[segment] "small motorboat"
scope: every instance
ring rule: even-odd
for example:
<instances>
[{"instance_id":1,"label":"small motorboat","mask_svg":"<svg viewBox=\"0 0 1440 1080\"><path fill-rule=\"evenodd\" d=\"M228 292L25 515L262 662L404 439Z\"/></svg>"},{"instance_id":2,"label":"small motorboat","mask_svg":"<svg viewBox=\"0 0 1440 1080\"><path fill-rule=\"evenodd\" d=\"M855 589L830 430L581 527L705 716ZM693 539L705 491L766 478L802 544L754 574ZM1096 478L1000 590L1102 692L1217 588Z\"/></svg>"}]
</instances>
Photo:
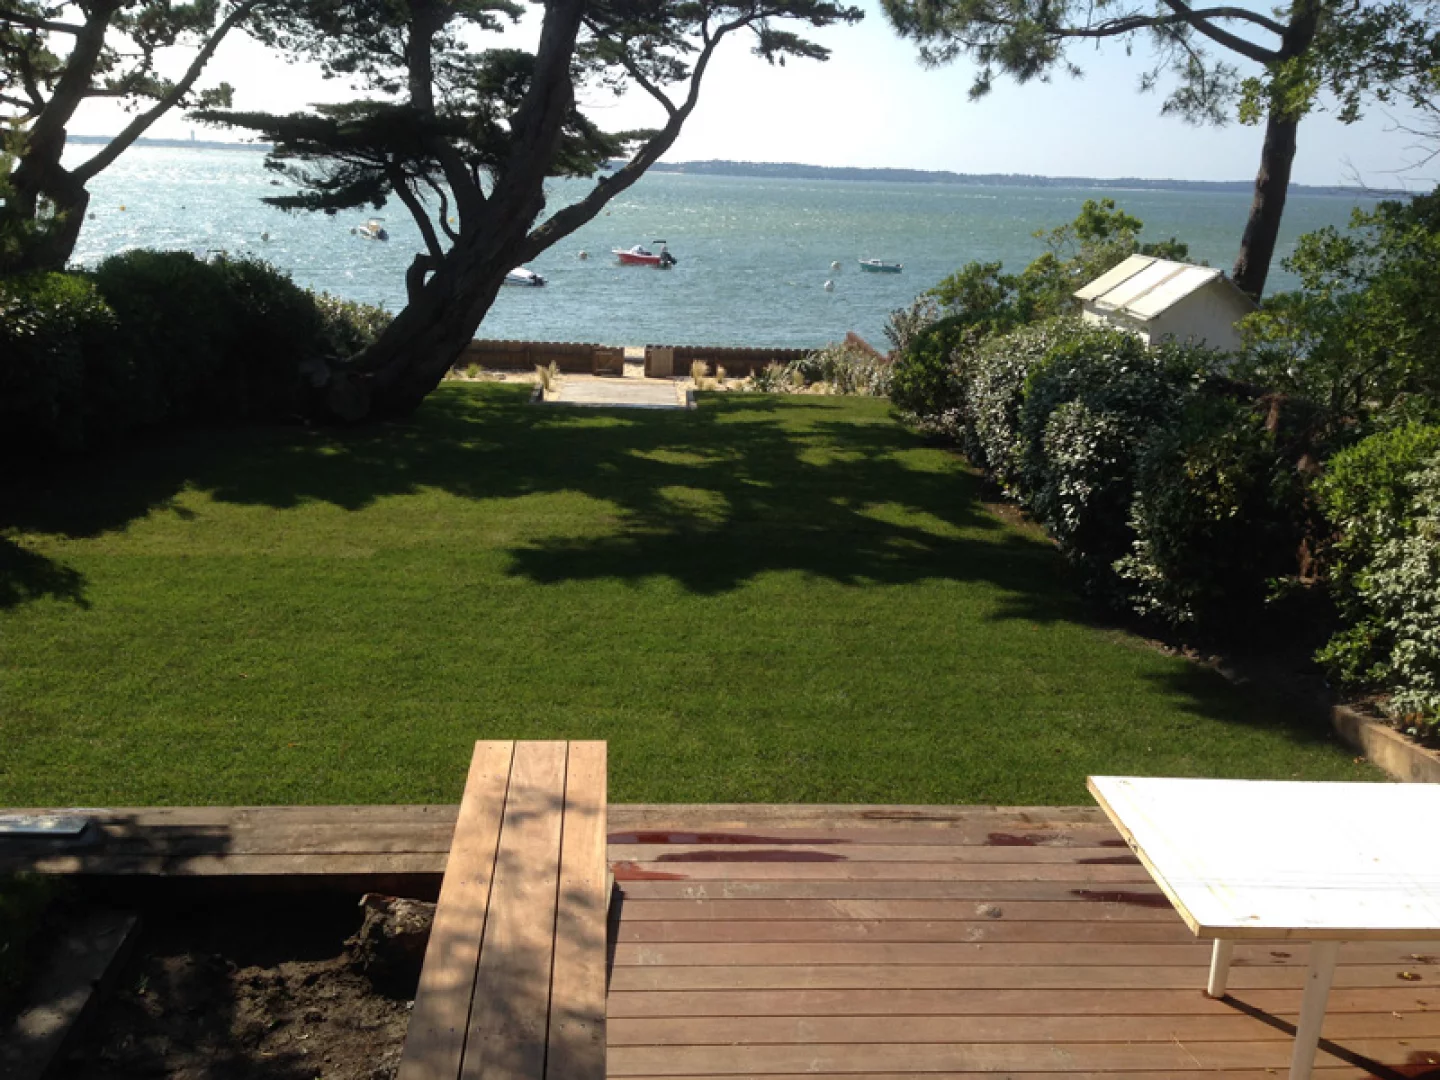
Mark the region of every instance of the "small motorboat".
<instances>
[{"instance_id":1,"label":"small motorboat","mask_svg":"<svg viewBox=\"0 0 1440 1080\"><path fill-rule=\"evenodd\" d=\"M638 244L629 249L612 249L612 254L616 255L622 265L641 265L667 268L676 264L677 260L669 253L664 240L652 241L659 248L654 252Z\"/></svg>"},{"instance_id":2,"label":"small motorboat","mask_svg":"<svg viewBox=\"0 0 1440 1080\"><path fill-rule=\"evenodd\" d=\"M862 270L869 272L886 273L901 273L904 264L887 262L877 259L859 259L858 263Z\"/></svg>"},{"instance_id":3,"label":"small motorboat","mask_svg":"<svg viewBox=\"0 0 1440 1080\"><path fill-rule=\"evenodd\" d=\"M546 279L542 276L524 267L518 267L505 274L504 285L539 287L547 284Z\"/></svg>"},{"instance_id":4,"label":"small motorboat","mask_svg":"<svg viewBox=\"0 0 1440 1080\"><path fill-rule=\"evenodd\" d=\"M383 224L382 219L373 218L351 231L363 238L381 241L389 241L389 235Z\"/></svg>"}]
</instances>

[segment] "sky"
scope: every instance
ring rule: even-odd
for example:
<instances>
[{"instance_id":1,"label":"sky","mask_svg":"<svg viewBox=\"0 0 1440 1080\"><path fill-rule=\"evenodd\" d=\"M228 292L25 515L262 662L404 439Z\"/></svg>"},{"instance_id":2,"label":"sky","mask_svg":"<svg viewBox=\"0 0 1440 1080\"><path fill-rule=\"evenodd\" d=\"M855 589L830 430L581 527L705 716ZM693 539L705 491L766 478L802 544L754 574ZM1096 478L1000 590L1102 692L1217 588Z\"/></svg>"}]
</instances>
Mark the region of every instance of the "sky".
<instances>
[{"instance_id":1,"label":"sky","mask_svg":"<svg viewBox=\"0 0 1440 1080\"><path fill-rule=\"evenodd\" d=\"M1228 180L1253 180L1263 137L1262 127L1195 127L1159 114L1161 96L1136 90L1145 55L1126 57L1121 45L1079 46L1070 55L1086 72L1079 81L1058 73L1053 82L1021 86L1003 80L978 104L966 96L974 71L965 59L940 69L923 69L913 44L899 39L887 23L877 0L862 0L863 23L811 32L833 54L827 62L796 60L775 68L750 54L748 41L738 37L723 42L706 79L699 106L665 160L673 162L713 159L1063 176ZM1424 186L1425 174L1396 174L1417 157L1414 137L1396 130L1397 117L1374 108L1363 121L1346 127L1324 113L1308 116L1301 125L1293 182L1324 185L1362 182L1377 187ZM249 38L231 36L216 53L204 81L232 83L236 109L290 112L315 102L346 99L345 87L321 78L317 69L269 53ZM660 124L659 107L639 92L617 99L605 91L588 91L581 100L600 127L617 131ZM109 102L89 103L71 129L78 134L111 134L128 118ZM198 127L177 114L154 125L152 137L231 139L234 134ZM539 6L534 5L520 25L489 42L508 47L532 47L539 27Z\"/></svg>"}]
</instances>

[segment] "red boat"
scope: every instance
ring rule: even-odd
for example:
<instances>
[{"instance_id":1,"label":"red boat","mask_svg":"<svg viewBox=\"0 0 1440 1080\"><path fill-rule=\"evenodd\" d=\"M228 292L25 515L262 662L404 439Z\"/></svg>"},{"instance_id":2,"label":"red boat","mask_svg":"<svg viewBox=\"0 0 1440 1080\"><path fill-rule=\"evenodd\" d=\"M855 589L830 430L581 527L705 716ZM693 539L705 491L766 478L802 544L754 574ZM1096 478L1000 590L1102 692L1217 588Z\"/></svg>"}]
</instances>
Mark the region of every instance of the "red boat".
<instances>
[{"instance_id":1,"label":"red boat","mask_svg":"<svg viewBox=\"0 0 1440 1080\"><path fill-rule=\"evenodd\" d=\"M612 254L616 255L623 265L641 265L667 268L676 264L675 258L669 253L664 240L657 240L653 242L658 246L658 251L653 252L639 244L629 249L612 249Z\"/></svg>"}]
</instances>

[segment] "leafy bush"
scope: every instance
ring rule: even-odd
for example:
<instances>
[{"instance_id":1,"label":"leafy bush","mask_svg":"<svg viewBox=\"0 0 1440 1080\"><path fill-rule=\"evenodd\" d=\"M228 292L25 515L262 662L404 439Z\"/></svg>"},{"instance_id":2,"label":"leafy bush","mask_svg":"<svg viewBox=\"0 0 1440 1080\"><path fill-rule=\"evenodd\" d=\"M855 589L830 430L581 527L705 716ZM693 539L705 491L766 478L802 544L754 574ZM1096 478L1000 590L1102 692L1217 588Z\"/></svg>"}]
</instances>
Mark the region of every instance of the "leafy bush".
<instances>
[{"instance_id":1,"label":"leafy bush","mask_svg":"<svg viewBox=\"0 0 1440 1080\"><path fill-rule=\"evenodd\" d=\"M282 418L295 415L301 407L300 368L306 359L323 353L327 347L326 324L312 294L295 284L288 274L256 258L222 256L204 265L222 290L231 335L227 341L218 343L225 383L232 387L236 396L220 414L243 418Z\"/></svg>"},{"instance_id":2,"label":"leafy bush","mask_svg":"<svg viewBox=\"0 0 1440 1080\"><path fill-rule=\"evenodd\" d=\"M1212 353L1173 344L1150 350L1136 335L1099 326L1070 324L1070 332L1051 345L1040 365L1030 373L1017 419L1020 451L1018 486L1029 506L1071 560L1083 568L1085 585L1104 594L1113 586L1113 562L1127 552L1134 538L1128 520L1133 489L1136 456L1149 431L1173 423L1195 385L1218 366Z\"/></svg>"},{"instance_id":3,"label":"leafy bush","mask_svg":"<svg viewBox=\"0 0 1440 1080\"><path fill-rule=\"evenodd\" d=\"M1319 652L1318 659L1340 683L1354 687L1384 687L1391 684L1398 631L1389 592L1416 560L1407 550L1424 531L1419 522L1425 511L1421 491L1427 477L1425 466L1440 454L1440 426L1411 424L1377 433L1334 456L1314 490L1326 518L1339 535L1328 553L1330 583L1342 623L1342 630ZM1414 599L1422 607L1423 589Z\"/></svg>"},{"instance_id":4,"label":"leafy bush","mask_svg":"<svg viewBox=\"0 0 1440 1080\"><path fill-rule=\"evenodd\" d=\"M347 358L374 341L391 319L384 309L313 294L295 285L287 274L255 259L222 257L208 262L180 252L132 251L106 259L90 273L0 278L0 441L9 451L42 454L88 449L139 427L166 423L288 418L304 410L307 366Z\"/></svg>"},{"instance_id":5,"label":"leafy bush","mask_svg":"<svg viewBox=\"0 0 1440 1080\"><path fill-rule=\"evenodd\" d=\"M1348 233L1330 227L1303 236L1283 265L1302 280L1299 291L1273 296L1241 325L1250 346L1238 372L1271 388L1312 398L1341 420L1361 420L1413 406L1434 418L1440 405L1440 280L1433 271L1440 258L1440 191L1402 202L1381 202L1371 211L1355 210Z\"/></svg>"},{"instance_id":6,"label":"leafy bush","mask_svg":"<svg viewBox=\"0 0 1440 1080\"><path fill-rule=\"evenodd\" d=\"M1408 479L1416 494L1407 532L1383 542L1359 588L1371 610L1370 624L1390 638L1388 653L1379 658L1369 673L1371 680L1391 689L1387 710L1408 725L1428 727L1432 735L1440 732L1440 455L1436 455Z\"/></svg>"},{"instance_id":7,"label":"leafy bush","mask_svg":"<svg viewBox=\"0 0 1440 1080\"><path fill-rule=\"evenodd\" d=\"M79 450L83 445L87 345L105 333L113 324L113 313L90 283L78 277L55 273L44 273L0 279L0 443L13 452L38 453Z\"/></svg>"},{"instance_id":8,"label":"leafy bush","mask_svg":"<svg viewBox=\"0 0 1440 1080\"><path fill-rule=\"evenodd\" d=\"M345 300L323 292L309 294L320 316L321 346L319 358L327 360L348 358L374 343L393 319L393 315L383 306Z\"/></svg>"},{"instance_id":9,"label":"leafy bush","mask_svg":"<svg viewBox=\"0 0 1440 1080\"><path fill-rule=\"evenodd\" d=\"M1137 457L1135 493L1130 520L1135 536L1131 552L1116 561L1115 568L1127 588L1129 605L1137 612L1172 625L1233 632L1257 625L1274 581L1295 572L1298 550L1309 529L1302 480L1257 403L1236 401L1210 393L1192 396L1172 424L1152 429Z\"/></svg>"},{"instance_id":10,"label":"leafy bush","mask_svg":"<svg viewBox=\"0 0 1440 1080\"><path fill-rule=\"evenodd\" d=\"M786 365L772 363L752 374L744 385L749 391L775 393L795 392L810 388L817 388L830 393L845 395L885 396L889 390L890 363L866 350L847 343L829 345L799 358Z\"/></svg>"},{"instance_id":11,"label":"leafy bush","mask_svg":"<svg viewBox=\"0 0 1440 1080\"><path fill-rule=\"evenodd\" d=\"M895 310L889 314L884 331L886 338L890 345L892 357L898 357L907 351L914 338L941 317L938 301L930 294L922 294L907 307Z\"/></svg>"},{"instance_id":12,"label":"leafy bush","mask_svg":"<svg viewBox=\"0 0 1440 1080\"><path fill-rule=\"evenodd\" d=\"M1029 326L1003 336L987 339L975 348L964 351L958 358L955 376L958 389L961 441L972 462L985 470L1007 491L1023 499L1024 442L1020 429L1020 414L1030 376L1042 366L1051 349L1082 330L1078 320L1058 319Z\"/></svg>"},{"instance_id":13,"label":"leafy bush","mask_svg":"<svg viewBox=\"0 0 1440 1080\"><path fill-rule=\"evenodd\" d=\"M753 372L745 386L749 391L764 393L786 393L792 388L792 382L785 366L773 361L762 369Z\"/></svg>"},{"instance_id":14,"label":"leafy bush","mask_svg":"<svg viewBox=\"0 0 1440 1080\"><path fill-rule=\"evenodd\" d=\"M914 335L908 346L891 364L889 397L897 407L923 421L934 423L959 407L961 391L955 377L956 354L973 340L973 331L964 321L951 318L937 321Z\"/></svg>"},{"instance_id":15,"label":"leafy bush","mask_svg":"<svg viewBox=\"0 0 1440 1080\"><path fill-rule=\"evenodd\" d=\"M86 388L93 404L86 434L111 433L225 411L232 407L237 387L222 378L225 345L236 332L226 287L206 263L185 252L135 250L106 258L88 275L116 314L116 328L108 345L111 355L107 373L120 376Z\"/></svg>"}]
</instances>

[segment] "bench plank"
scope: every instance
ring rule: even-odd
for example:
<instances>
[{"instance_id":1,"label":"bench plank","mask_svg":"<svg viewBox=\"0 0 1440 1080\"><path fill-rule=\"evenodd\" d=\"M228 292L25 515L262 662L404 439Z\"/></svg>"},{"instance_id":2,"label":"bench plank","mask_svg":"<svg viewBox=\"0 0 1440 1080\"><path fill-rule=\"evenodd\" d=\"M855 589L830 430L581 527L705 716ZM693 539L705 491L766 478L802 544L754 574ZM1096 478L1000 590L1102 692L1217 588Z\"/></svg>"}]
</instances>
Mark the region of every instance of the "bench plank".
<instances>
[{"instance_id":1,"label":"bench plank","mask_svg":"<svg viewBox=\"0 0 1440 1080\"><path fill-rule=\"evenodd\" d=\"M454 1080L459 1071L487 915L504 805L511 775L514 741L483 741L476 745L456 824L452 848L416 994L415 1005L397 1080Z\"/></svg>"},{"instance_id":2,"label":"bench plank","mask_svg":"<svg viewBox=\"0 0 1440 1080\"><path fill-rule=\"evenodd\" d=\"M527 741L516 744L509 793L506 799L490 903L460 1077L467 1080L533 1080L544 1075L557 897L567 745L557 741Z\"/></svg>"},{"instance_id":3,"label":"bench plank","mask_svg":"<svg viewBox=\"0 0 1440 1080\"><path fill-rule=\"evenodd\" d=\"M608 898L608 878L606 858L607 782L606 744L602 742L571 742L567 774L559 892L546 1075L561 1080L604 1080L606 1055L606 961Z\"/></svg>"}]
</instances>

